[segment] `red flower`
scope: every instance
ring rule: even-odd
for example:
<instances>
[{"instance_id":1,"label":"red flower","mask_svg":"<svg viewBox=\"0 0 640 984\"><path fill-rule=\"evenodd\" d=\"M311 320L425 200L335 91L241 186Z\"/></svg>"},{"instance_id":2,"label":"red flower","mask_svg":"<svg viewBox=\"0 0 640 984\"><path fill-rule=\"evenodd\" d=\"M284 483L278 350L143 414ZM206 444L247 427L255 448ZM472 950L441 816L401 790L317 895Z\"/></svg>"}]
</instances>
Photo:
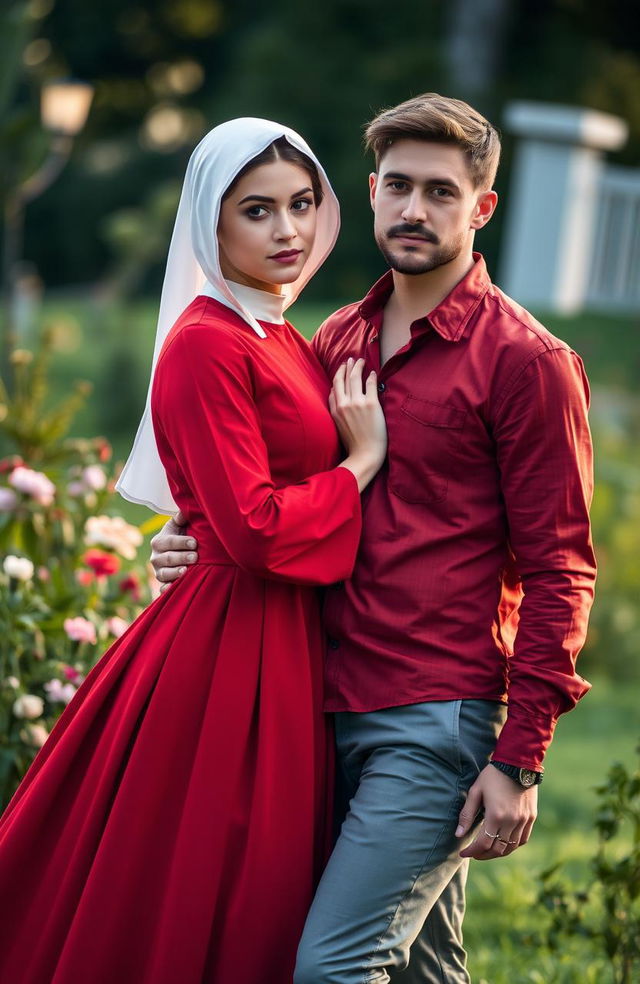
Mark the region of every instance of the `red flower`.
<instances>
[{"instance_id":1,"label":"red flower","mask_svg":"<svg viewBox=\"0 0 640 984\"><path fill-rule=\"evenodd\" d=\"M0 474L11 472L18 467L23 467L25 464L24 460L18 455L13 455L0 460Z\"/></svg>"},{"instance_id":2,"label":"red flower","mask_svg":"<svg viewBox=\"0 0 640 984\"><path fill-rule=\"evenodd\" d=\"M139 602L141 599L140 581L138 577L135 573L130 573L120 581L119 585L120 591L124 594L129 593L135 602Z\"/></svg>"},{"instance_id":3,"label":"red flower","mask_svg":"<svg viewBox=\"0 0 640 984\"><path fill-rule=\"evenodd\" d=\"M116 573L120 568L120 559L115 555L96 549L91 549L85 553L82 559L85 564L92 569L97 578L104 578Z\"/></svg>"},{"instance_id":4,"label":"red flower","mask_svg":"<svg viewBox=\"0 0 640 984\"><path fill-rule=\"evenodd\" d=\"M98 438L96 441L96 445L100 462L105 462L109 461L112 455L112 448L109 442L104 438Z\"/></svg>"}]
</instances>

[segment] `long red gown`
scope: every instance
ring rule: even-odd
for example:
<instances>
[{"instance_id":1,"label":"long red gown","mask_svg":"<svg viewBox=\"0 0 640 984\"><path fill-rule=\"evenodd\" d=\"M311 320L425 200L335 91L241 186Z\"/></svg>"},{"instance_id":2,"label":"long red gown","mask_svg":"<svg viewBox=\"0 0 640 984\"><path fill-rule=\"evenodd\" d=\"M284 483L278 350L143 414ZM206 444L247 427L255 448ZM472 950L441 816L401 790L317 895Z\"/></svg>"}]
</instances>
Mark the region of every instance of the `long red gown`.
<instances>
[{"instance_id":1,"label":"long red gown","mask_svg":"<svg viewBox=\"0 0 640 984\"><path fill-rule=\"evenodd\" d=\"M353 567L360 530L360 503L354 475L335 465L339 448L327 406L328 384L306 341L289 325L265 325L266 340L217 301L199 295L174 326L157 366L152 403L157 441L174 496L199 543L200 562L151 605L101 659L62 716L0 821L0 983L14 984L290 984L297 943L326 852L331 741L322 712L322 639L316 586L347 577Z\"/></svg>"}]
</instances>

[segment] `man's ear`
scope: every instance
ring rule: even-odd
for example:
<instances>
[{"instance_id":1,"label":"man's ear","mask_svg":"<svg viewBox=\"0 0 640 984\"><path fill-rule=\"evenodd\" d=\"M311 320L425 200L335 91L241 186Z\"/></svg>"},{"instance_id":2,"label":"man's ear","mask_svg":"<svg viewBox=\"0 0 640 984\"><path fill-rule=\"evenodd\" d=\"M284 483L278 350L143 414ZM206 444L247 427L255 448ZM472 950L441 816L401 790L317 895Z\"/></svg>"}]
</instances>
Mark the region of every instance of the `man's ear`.
<instances>
[{"instance_id":1,"label":"man's ear","mask_svg":"<svg viewBox=\"0 0 640 984\"><path fill-rule=\"evenodd\" d=\"M373 210L375 211L375 197L377 188L377 184L378 176L376 172L372 172L369 176L369 181L370 203Z\"/></svg>"},{"instance_id":2,"label":"man's ear","mask_svg":"<svg viewBox=\"0 0 640 984\"><path fill-rule=\"evenodd\" d=\"M497 192L490 190L481 193L478 198L476 204L470 225L471 228L475 230L482 228L489 222L496 208L498 200Z\"/></svg>"}]
</instances>

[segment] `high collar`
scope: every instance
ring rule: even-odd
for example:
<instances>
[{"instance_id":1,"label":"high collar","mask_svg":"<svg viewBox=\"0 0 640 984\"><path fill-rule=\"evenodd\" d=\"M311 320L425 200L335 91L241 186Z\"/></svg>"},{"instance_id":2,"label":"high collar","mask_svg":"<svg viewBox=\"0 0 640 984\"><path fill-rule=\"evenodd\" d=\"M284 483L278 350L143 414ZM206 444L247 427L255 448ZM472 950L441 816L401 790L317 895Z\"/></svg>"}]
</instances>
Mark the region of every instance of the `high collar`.
<instances>
[{"instance_id":1,"label":"high collar","mask_svg":"<svg viewBox=\"0 0 640 984\"><path fill-rule=\"evenodd\" d=\"M437 307L412 323L412 331L419 331L432 327L447 341L456 342L461 339L471 316L477 305L490 287L490 280L482 254L473 252L474 264L471 269L443 300ZM364 321L372 321L380 316L394 288L392 271L388 270L373 286L359 306L359 312Z\"/></svg>"},{"instance_id":2,"label":"high collar","mask_svg":"<svg viewBox=\"0 0 640 984\"><path fill-rule=\"evenodd\" d=\"M227 286L239 304L251 314L256 320L272 324L284 324L284 309L287 299L286 294L276 294L239 284L226 279ZM220 290L207 281L199 293L214 298L229 307L229 303Z\"/></svg>"}]
</instances>

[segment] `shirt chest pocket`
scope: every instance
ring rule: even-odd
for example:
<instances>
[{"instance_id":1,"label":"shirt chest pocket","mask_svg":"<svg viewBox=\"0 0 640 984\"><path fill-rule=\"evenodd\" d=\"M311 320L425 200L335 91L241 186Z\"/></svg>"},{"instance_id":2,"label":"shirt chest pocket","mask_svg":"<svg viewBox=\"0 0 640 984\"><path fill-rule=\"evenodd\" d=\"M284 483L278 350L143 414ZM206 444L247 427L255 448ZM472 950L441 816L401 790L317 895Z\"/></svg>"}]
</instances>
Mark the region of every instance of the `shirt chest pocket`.
<instances>
[{"instance_id":1,"label":"shirt chest pocket","mask_svg":"<svg viewBox=\"0 0 640 984\"><path fill-rule=\"evenodd\" d=\"M405 399L395 420L389 428L389 487L395 495L411 503L427 503L443 500L447 496L449 480L455 460L455 452L460 442L467 415L466 411L455 407L418 398L408 394Z\"/></svg>"}]
</instances>

